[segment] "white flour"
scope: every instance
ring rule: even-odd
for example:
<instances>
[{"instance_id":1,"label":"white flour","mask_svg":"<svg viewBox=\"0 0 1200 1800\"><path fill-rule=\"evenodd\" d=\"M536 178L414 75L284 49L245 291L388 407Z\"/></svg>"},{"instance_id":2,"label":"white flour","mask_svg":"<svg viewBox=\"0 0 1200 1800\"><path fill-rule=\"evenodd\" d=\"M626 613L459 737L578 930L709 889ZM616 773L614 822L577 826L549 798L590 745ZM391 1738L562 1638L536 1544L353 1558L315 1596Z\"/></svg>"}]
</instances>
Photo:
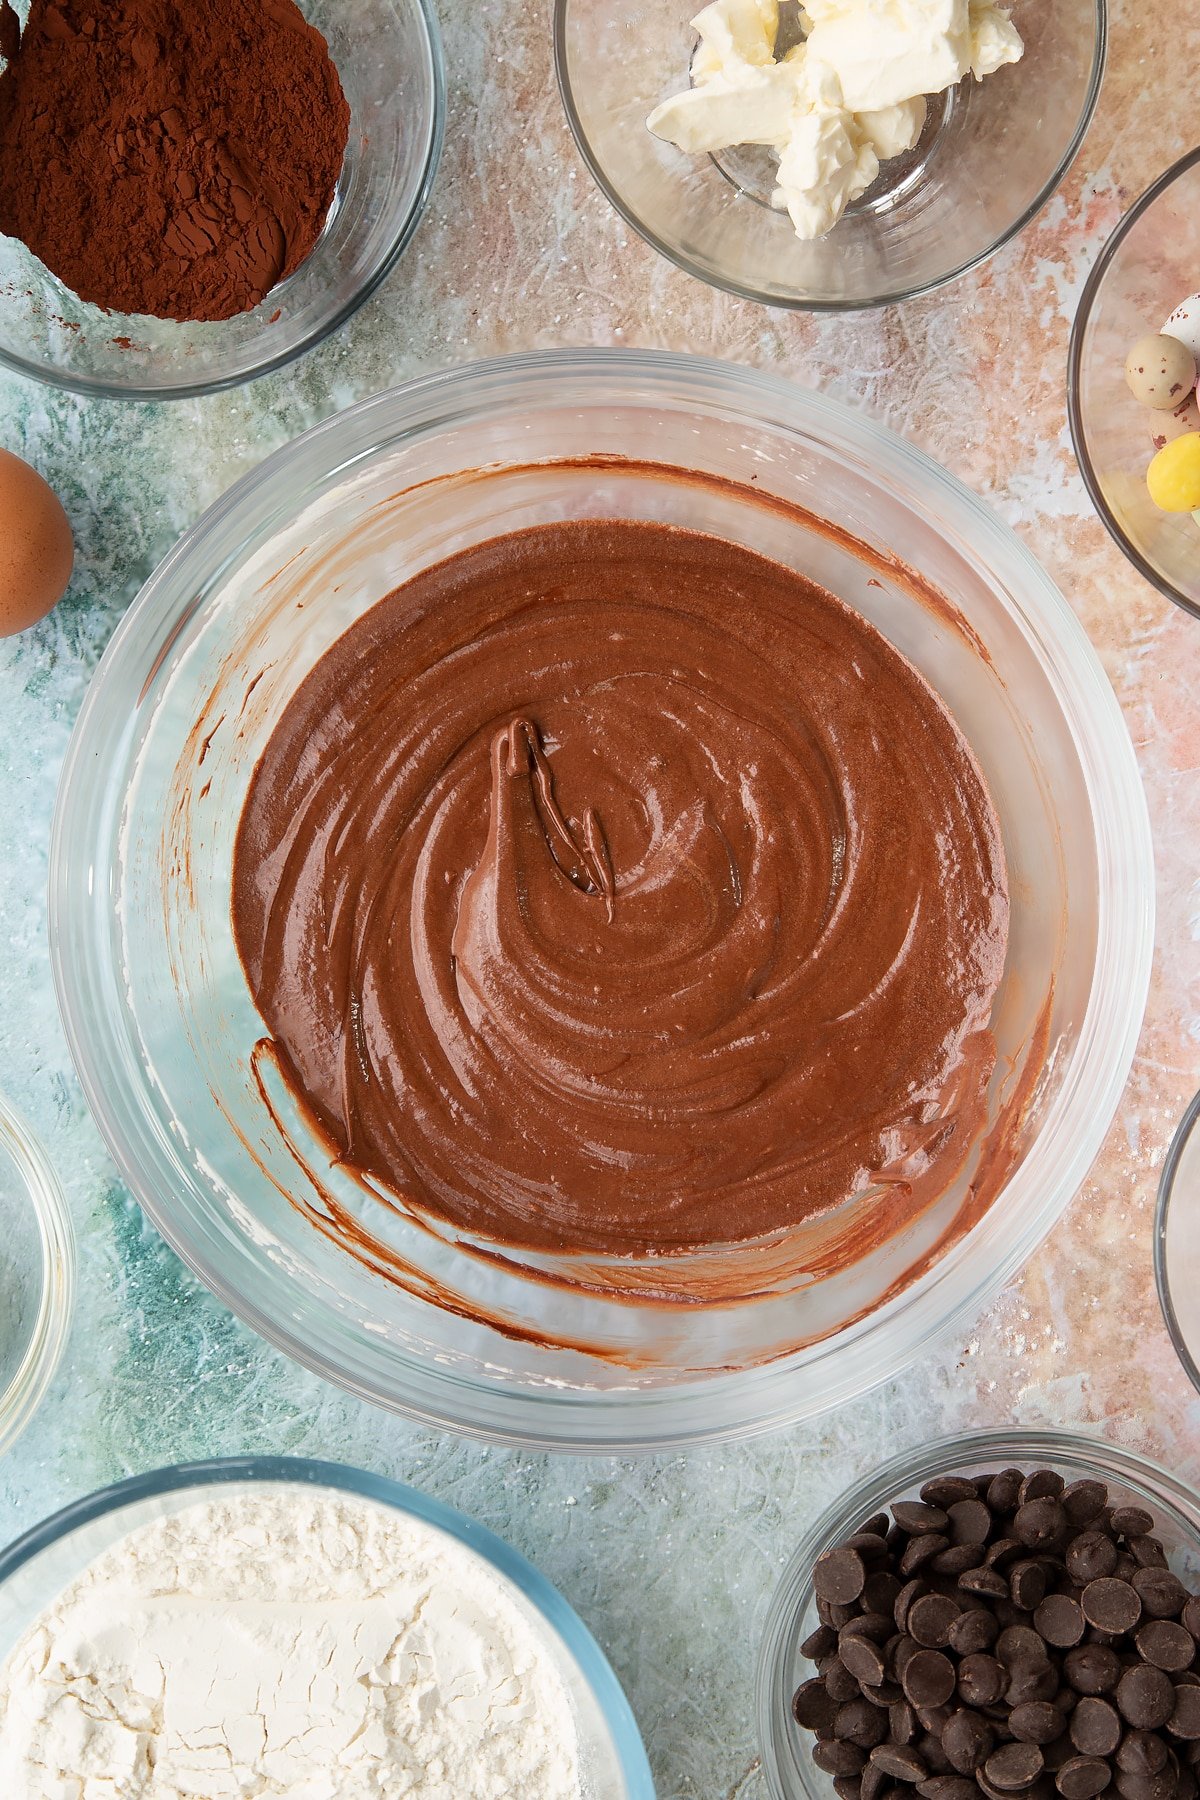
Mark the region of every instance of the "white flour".
<instances>
[{"instance_id":1,"label":"white flour","mask_svg":"<svg viewBox=\"0 0 1200 1800\"><path fill-rule=\"evenodd\" d=\"M458 1542L405 1516L357 1499L281 1486L206 1500L141 1529L104 1554L43 1613L0 1670L0 1789L8 1800L374 1800L580 1800L576 1740L569 1699L549 1653L514 1593Z\"/></svg>"}]
</instances>

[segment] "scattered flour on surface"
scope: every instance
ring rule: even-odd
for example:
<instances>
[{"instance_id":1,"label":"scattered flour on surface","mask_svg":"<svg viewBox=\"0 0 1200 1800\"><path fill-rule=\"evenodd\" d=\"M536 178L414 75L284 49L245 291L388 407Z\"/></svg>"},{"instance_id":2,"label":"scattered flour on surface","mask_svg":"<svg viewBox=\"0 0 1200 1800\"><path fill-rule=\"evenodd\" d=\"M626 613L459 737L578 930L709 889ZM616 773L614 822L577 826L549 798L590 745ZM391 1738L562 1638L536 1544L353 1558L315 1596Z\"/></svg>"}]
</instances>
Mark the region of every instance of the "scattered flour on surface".
<instances>
[{"instance_id":1,"label":"scattered flour on surface","mask_svg":"<svg viewBox=\"0 0 1200 1800\"><path fill-rule=\"evenodd\" d=\"M284 1485L215 1496L140 1528L104 1553L41 1614L0 1669L0 1789L8 1800L443 1800L580 1800L580 1778L572 1707L552 1654L516 1593L458 1541L403 1514L351 1497Z\"/></svg>"}]
</instances>

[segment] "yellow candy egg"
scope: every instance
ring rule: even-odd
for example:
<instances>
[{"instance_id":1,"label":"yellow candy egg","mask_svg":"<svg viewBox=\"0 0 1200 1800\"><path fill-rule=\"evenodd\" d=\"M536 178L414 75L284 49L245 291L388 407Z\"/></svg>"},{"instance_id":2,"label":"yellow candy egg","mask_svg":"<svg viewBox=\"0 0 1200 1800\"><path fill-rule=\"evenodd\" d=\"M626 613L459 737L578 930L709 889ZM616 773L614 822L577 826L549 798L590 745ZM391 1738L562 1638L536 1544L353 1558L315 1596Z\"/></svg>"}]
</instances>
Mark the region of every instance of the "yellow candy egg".
<instances>
[{"instance_id":1,"label":"yellow candy egg","mask_svg":"<svg viewBox=\"0 0 1200 1800\"><path fill-rule=\"evenodd\" d=\"M1147 474L1147 482L1152 500L1160 509L1170 512L1192 512L1200 508L1200 433L1193 432L1167 443L1153 458Z\"/></svg>"}]
</instances>

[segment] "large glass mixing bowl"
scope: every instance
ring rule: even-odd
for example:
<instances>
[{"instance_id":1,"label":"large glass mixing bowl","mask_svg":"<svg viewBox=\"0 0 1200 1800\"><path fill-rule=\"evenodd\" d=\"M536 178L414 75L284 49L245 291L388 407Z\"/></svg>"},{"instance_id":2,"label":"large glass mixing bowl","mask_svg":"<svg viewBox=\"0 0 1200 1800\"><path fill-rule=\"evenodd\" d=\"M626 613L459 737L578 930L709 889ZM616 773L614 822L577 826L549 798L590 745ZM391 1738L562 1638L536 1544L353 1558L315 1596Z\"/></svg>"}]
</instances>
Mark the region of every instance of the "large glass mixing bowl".
<instances>
[{"instance_id":1,"label":"large glass mixing bowl","mask_svg":"<svg viewBox=\"0 0 1200 1800\"><path fill-rule=\"evenodd\" d=\"M150 1216L203 1280L266 1337L346 1387L431 1422L502 1439L575 1449L661 1446L755 1431L822 1410L892 1374L946 1328L969 1319L1036 1246L1079 1186L1110 1122L1129 1066L1144 1004L1152 939L1153 883L1147 815L1131 746L1114 696L1080 626L1042 568L992 513L941 469L868 420L768 376L682 355L595 351L517 357L433 376L351 408L278 453L215 505L159 566L116 633L86 698L63 772L52 851L51 932L59 997L82 1082L121 1169ZM654 518L710 530L802 568L873 621L940 691L973 746L1001 817L1013 899L1009 958L991 1020L1000 1053L988 1103L991 1146L936 1203L871 1252L835 1254L862 1221L862 1200L793 1238L792 1277L735 1304L613 1300L482 1257L366 1193L304 1135L286 1094L259 1083L253 1049L263 1030L236 954L230 919L231 845L249 777L273 723L316 658L366 609L412 572L460 548L522 525L580 515Z\"/></svg>"}]
</instances>

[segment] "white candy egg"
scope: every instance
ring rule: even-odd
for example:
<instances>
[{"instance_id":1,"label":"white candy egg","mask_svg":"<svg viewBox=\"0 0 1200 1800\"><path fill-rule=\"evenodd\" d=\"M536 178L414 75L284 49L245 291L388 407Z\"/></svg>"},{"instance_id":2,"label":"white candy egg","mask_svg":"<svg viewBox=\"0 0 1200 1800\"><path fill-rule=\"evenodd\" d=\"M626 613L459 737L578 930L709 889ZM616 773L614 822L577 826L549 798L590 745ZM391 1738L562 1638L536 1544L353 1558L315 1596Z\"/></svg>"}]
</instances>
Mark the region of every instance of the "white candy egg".
<instances>
[{"instance_id":1,"label":"white candy egg","mask_svg":"<svg viewBox=\"0 0 1200 1800\"><path fill-rule=\"evenodd\" d=\"M1162 327L1162 334L1176 339L1185 345L1195 360L1200 363L1200 292L1184 300L1170 315Z\"/></svg>"}]
</instances>

